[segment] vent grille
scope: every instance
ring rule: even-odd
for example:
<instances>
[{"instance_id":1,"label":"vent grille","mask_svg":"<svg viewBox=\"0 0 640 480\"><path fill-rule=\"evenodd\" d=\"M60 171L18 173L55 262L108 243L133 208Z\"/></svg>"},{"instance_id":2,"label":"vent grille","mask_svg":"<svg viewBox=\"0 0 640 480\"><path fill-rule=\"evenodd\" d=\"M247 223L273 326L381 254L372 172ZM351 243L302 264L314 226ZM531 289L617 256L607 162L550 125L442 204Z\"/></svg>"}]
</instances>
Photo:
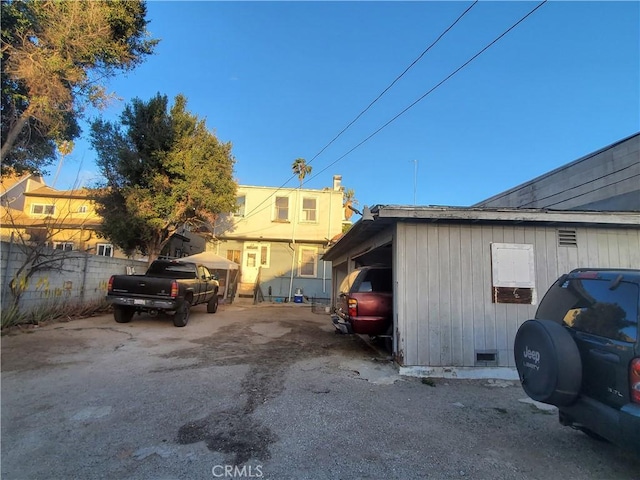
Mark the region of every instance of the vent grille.
<instances>
[{"instance_id":1,"label":"vent grille","mask_svg":"<svg viewBox=\"0 0 640 480\"><path fill-rule=\"evenodd\" d=\"M567 247L577 247L577 234L575 229L568 230L567 229L563 230L558 230L558 245Z\"/></svg>"},{"instance_id":2,"label":"vent grille","mask_svg":"<svg viewBox=\"0 0 640 480\"><path fill-rule=\"evenodd\" d=\"M483 350L481 351L476 351L476 357L475 366L498 366L497 350Z\"/></svg>"}]
</instances>

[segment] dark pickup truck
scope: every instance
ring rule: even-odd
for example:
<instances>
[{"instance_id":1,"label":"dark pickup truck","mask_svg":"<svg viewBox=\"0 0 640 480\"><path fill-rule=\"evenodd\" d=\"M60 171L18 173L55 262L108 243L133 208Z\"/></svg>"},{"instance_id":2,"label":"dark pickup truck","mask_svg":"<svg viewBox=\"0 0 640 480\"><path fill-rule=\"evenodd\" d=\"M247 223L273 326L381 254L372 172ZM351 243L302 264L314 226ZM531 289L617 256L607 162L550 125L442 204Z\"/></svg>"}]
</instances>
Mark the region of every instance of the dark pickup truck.
<instances>
[{"instance_id":1,"label":"dark pickup truck","mask_svg":"<svg viewBox=\"0 0 640 480\"><path fill-rule=\"evenodd\" d=\"M112 275L108 284L107 302L113 305L115 322L124 323L130 322L135 312L148 312L155 315L161 312L175 312L173 316L173 322L176 327L184 327L188 322L191 306L207 302L207 313L216 313L218 306L218 298L219 283L211 274L207 267L193 263L173 260L155 260L144 275Z\"/></svg>"}]
</instances>

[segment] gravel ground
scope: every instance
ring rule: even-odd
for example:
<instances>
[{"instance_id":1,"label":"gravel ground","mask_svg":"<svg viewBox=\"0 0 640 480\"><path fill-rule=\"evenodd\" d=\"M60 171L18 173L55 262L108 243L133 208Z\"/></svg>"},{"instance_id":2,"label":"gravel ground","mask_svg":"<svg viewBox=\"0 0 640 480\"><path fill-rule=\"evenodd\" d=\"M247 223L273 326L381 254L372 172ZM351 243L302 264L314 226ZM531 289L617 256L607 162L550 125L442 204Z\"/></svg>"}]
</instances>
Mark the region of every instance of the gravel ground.
<instances>
[{"instance_id":1,"label":"gravel ground","mask_svg":"<svg viewBox=\"0 0 640 480\"><path fill-rule=\"evenodd\" d=\"M328 315L314 313L304 304L247 306L223 304L215 315L207 314L204 306L194 307L188 327L176 329L167 317L136 316L130 324L116 324L109 315L10 332L2 337L2 419L1 479L201 479L224 478L314 479L414 479L429 478L520 479L640 479L640 459L609 444L598 442L579 432L559 425L556 413L530 404L517 382L400 378L395 365L360 337L335 335Z\"/></svg>"}]
</instances>

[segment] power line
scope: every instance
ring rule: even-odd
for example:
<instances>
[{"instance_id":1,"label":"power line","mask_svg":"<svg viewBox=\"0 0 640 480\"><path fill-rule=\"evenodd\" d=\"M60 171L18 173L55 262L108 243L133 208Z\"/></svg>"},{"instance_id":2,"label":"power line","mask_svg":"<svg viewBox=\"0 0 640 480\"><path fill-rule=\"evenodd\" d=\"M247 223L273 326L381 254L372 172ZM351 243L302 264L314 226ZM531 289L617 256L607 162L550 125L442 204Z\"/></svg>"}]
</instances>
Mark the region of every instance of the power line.
<instances>
[{"instance_id":1,"label":"power line","mask_svg":"<svg viewBox=\"0 0 640 480\"><path fill-rule=\"evenodd\" d=\"M311 177L311 179L318 175L334 165L354 151L372 138L385 128L396 120L446 82L478 57L531 15L549 0L544 0L536 6L519 20L497 37L468 60L420 97L380 127L355 146L339 157L319 172Z\"/></svg>"},{"instance_id":2,"label":"power line","mask_svg":"<svg viewBox=\"0 0 640 480\"><path fill-rule=\"evenodd\" d=\"M365 113L389 90L430 50L477 4L479 0L475 0L463 13L459 15L457 19L436 38L436 39L399 75L362 111L345 127L326 145L308 162L310 163L321 154L345 132Z\"/></svg>"},{"instance_id":3,"label":"power line","mask_svg":"<svg viewBox=\"0 0 640 480\"><path fill-rule=\"evenodd\" d=\"M319 156L354 124L358 120L381 98L417 63L421 60L424 55L429 51L457 24L480 0L475 0L468 8L457 17L455 21L446 28L421 54L406 67L404 71L400 74L364 109L349 123L328 143L315 155L312 158L308 163L309 164ZM289 178L269 196L244 217L245 219L254 215L262 211L263 209L256 211L259 207L289 183L296 175L294 174ZM315 177L315 175L309 178ZM322 172L326 170L325 168ZM290 190L294 191L295 189Z\"/></svg>"}]
</instances>

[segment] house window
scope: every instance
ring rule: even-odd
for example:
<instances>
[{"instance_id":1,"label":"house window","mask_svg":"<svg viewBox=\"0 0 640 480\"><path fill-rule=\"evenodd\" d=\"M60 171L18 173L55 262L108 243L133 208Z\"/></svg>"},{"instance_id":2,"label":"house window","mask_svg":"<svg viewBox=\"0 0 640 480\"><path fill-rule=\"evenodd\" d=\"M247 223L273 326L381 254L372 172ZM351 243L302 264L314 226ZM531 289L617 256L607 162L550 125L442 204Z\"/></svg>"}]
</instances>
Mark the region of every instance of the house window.
<instances>
[{"instance_id":1,"label":"house window","mask_svg":"<svg viewBox=\"0 0 640 480\"><path fill-rule=\"evenodd\" d=\"M227 259L238 264L242 263L241 262L241 251L239 250L228 250L226 256Z\"/></svg>"},{"instance_id":2,"label":"house window","mask_svg":"<svg viewBox=\"0 0 640 480\"><path fill-rule=\"evenodd\" d=\"M73 249L73 242L54 242L53 246L55 250L72 251Z\"/></svg>"},{"instance_id":3,"label":"house window","mask_svg":"<svg viewBox=\"0 0 640 480\"><path fill-rule=\"evenodd\" d=\"M299 253L299 268L298 275L302 277L316 277L317 273L317 249L308 247L301 247Z\"/></svg>"},{"instance_id":4,"label":"house window","mask_svg":"<svg viewBox=\"0 0 640 480\"><path fill-rule=\"evenodd\" d=\"M99 256L112 257L113 255L113 248L112 244L98 244L96 254Z\"/></svg>"},{"instance_id":5,"label":"house window","mask_svg":"<svg viewBox=\"0 0 640 480\"><path fill-rule=\"evenodd\" d=\"M491 243L492 272L492 299L494 303L535 304L535 270L533 244L519 244Z\"/></svg>"},{"instance_id":6,"label":"house window","mask_svg":"<svg viewBox=\"0 0 640 480\"><path fill-rule=\"evenodd\" d=\"M251 267L256 267L258 266L268 268L270 263L270 244L250 244L245 247L248 253L247 258L246 266Z\"/></svg>"},{"instance_id":7,"label":"house window","mask_svg":"<svg viewBox=\"0 0 640 480\"><path fill-rule=\"evenodd\" d=\"M288 197L275 197L275 221L280 222L287 222L289 218L288 214L289 208L289 201Z\"/></svg>"},{"instance_id":8,"label":"house window","mask_svg":"<svg viewBox=\"0 0 640 480\"><path fill-rule=\"evenodd\" d=\"M245 210L246 196L242 195L237 197L236 202L236 209L234 213L234 216L240 217L244 217L245 215Z\"/></svg>"},{"instance_id":9,"label":"house window","mask_svg":"<svg viewBox=\"0 0 640 480\"><path fill-rule=\"evenodd\" d=\"M317 222L317 198L303 198L302 213L301 221L306 222Z\"/></svg>"},{"instance_id":10,"label":"house window","mask_svg":"<svg viewBox=\"0 0 640 480\"><path fill-rule=\"evenodd\" d=\"M87 213L87 207L86 205L82 205L78 207L78 213Z\"/></svg>"},{"instance_id":11,"label":"house window","mask_svg":"<svg viewBox=\"0 0 640 480\"><path fill-rule=\"evenodd\" d=\"M54 215L55 213L55 205L51 204L32 204L31 208L31 212L32 214L41 215Z\"/></svg>"}]
</instances>

